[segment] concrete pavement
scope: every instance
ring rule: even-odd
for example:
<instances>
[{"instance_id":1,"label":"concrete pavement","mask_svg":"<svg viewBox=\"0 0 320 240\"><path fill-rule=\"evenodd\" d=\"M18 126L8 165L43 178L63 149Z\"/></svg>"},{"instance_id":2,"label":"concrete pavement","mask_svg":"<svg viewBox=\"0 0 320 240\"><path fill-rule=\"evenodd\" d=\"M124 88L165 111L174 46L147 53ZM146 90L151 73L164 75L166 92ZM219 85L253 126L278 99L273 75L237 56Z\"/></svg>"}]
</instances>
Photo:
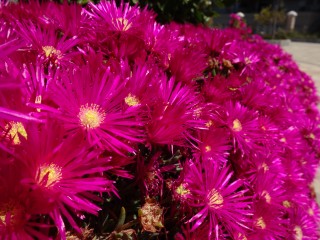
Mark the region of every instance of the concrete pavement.
<instances>
[{"instance_id":1,"label":"concrete pavement","mask_svg":"<svg viewBox=\"0 0 320 240\"><path fill-rule=\"evenodd\" d=\"M293 56L293 58L298 64L301 70L307 73L315 81L316 89L317 87L318 96L320 96L320 43L293 42L286 46L281 46L284 50ZM314 182L314 186L317 197L318 204L320 205L320 166L318 169L316 178ZM320 109L320 105L318 105L319 111Z\"/></svg>"}]
</instances>

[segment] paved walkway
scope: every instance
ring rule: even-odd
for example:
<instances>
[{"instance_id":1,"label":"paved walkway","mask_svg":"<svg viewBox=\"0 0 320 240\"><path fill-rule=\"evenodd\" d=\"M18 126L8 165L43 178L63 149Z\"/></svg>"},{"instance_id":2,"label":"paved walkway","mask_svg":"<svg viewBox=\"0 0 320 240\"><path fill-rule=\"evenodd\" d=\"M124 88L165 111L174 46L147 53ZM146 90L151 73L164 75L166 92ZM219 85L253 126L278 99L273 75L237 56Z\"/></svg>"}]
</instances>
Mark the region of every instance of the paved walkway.
<instances>
[{"instance_id":1,"label":"paved walkway","mask_svg":"<svg viewBox=\"0 0 320 240\"><path fill-rule=\"evenodd\" d=\"M320 96L320 44L318 43L291 42L288 46L283 46L284 50L292 55L294 59L298 64L301 70L305 72L312 77L315 82L316 87L318 92L318 96ZM320 166L318 169L317 176L314 183L315 190L317 194L317 200L320 206ZM319 109L320 111L320 105L318 105Z\"/></svg>"}]
</instances>

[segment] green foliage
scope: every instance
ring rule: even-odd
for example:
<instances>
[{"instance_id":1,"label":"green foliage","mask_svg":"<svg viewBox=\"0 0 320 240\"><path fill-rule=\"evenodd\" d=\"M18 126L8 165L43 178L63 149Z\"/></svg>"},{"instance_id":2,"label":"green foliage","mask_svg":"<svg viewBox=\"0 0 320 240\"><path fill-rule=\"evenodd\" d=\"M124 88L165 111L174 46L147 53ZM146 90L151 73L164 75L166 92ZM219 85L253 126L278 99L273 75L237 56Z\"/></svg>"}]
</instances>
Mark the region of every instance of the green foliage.
<instances>
[{"instance_id":1,"label":"green foliage","mask_svg":"<svg viewBox=\"0 0 320 240\"><path fill-rule=\"evenodd\" d=\"M214 9L223 6L223 0L170 0L129 0L133 4L138 4L143 7L147 5L149 9L153 9L157 14L157 18L158 22L163 23L167 23L173 21L179 22L181 23L185 22L196 23L204 23L208 22L210 18L215 14Z\"/></svg>"},{"instance_id":2,"label":"green foliage","mask_svg":"<svg viewBox=\"0 0 320 240\"><path fill-rule=\"evenodd\" d=\"M208 24L212 17L217 14L216 10L233 4L237 0L122 0L125 2L130 2L131 6L137 4L143 8L147 6L147 8L154 11L157 15L157 22L164 24L174 21L181 23L185 23L187 22L195 24ZM80 4L85 5L90 1L96 3L97 3L101 0L68 0L71 1L75 1ZM121 0L114 0L120 4Z\"/></svg>"},{"instance_id":3,"label":"green foliage","mask_svg":"<svg viewBox=\"0 0 320 240\"><path fill-rule=\"evenodd\" d=\"M275 22L280 23L284 23L286 19L286 15L284 10L282 9L278 10L276 9L272 9L272 6L268 6L268 7L262 9L259 14L256 14L254 15L255 21L259 22L258 23L267 25L268 24L272 24Z\"/></svg>"}]
</instances>

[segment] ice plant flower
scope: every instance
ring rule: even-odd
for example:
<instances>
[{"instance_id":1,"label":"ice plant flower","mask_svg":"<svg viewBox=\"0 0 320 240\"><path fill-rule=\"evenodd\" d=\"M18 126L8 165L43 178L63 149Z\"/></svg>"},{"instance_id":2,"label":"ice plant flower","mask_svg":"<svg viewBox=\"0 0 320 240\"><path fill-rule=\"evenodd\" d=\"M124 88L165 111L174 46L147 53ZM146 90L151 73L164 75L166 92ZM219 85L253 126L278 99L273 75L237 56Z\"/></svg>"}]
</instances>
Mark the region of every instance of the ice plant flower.
<instances>
[{"instance_id":1,"label":"ice plant flower","mask_svg":"<svg viewBox=\"0 0 320 240\"><path fill-rule=\"evenodd\" d=\"M221 169L220 164L213 161L204 161L202 164L188 163L191 164L187 169L188 171L185 175L185 181L188 185L188 189L190 192L190 201L191 199L190 205L197 208L198 212L191 218L187 221L193 223L192 230L196 229L201 225L207 222L209 223L208 236L209 240L213 235L215 239L219 239L220 233L220 220L222 225L230 234L236 233L245 233L248 228L249 230L250 216L252 215L251 208L252 201L250 196L245 196L247 191L243 187L243 183L241 180L231 181L232 176L233 174L228 166L223 166Z\"/></svg>"},{"instance_id":2,"label":"ice plant flower","mask_svg":"<svg viewBox=\"0 0 320 240\"><path fill-rule=\"evenodd\" d=\"M52 100L56 103L60 110L38 105L40 109L51 111L54 115L52 117L61 119L61 123L70 134L80 135L87 138L90 144L96 144L101 148L122 154L126 152L131 152L135 151L135 143L143 141L142 122L139 109L135 105L131 99L129 103L130 106L124 109L123 105L129 101L126 89L124 88L125 84L125 80L119 75L112 73L109 69L101 68L95 73L90 70L88 66L84 66L81 70L68 74L62 74L61 80L57 79L51 89Z\"/></svg>"},{"instance_id":3,"label":"ice plant flower","mask_svg":"<svg viewBox=\"0 0 320 240\"><path fill-rule=\"evenodd\" d=\"M75 142L64 138L61 128L55 123L51 123L35 128L30 129L33 133L27 140L22 142L15 150L14 154L15 160L21 163L25 170L25 174L21 181L25 186L29 188L28 196L34 204L33 213L48 214L52 217L63 239L64 233L65 223L61 220L63 215L74 229L79 229L73 217L73 213L87 213L96 214L101 209L91 202L98 199L92 192L106 192L111 194L116 192L112 181L105 178L100 174L109 169L108 164L108 159L99 157L99 151L89 151L85 148L78 149L74 147ZM76 146L81 146L81 138Z\"/></svg>"}]
</instances>

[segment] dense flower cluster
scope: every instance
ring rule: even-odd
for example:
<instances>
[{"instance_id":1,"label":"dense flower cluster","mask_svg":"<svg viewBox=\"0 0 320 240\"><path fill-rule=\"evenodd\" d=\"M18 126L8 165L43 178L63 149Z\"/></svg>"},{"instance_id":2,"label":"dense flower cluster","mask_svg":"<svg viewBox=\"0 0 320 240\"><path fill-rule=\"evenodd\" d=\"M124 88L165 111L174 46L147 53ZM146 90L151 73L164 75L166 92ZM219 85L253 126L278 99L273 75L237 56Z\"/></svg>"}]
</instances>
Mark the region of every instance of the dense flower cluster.
<instances>
[{"instance_id":1,"label":"dense flower cluster","mask_svg":"<svg viewBox=\"0 0 320 240\"><path fill-rule=\"evenodd\" d=\"M154 13L122 2L119 6L113 1L104 1L96 5L90 3L85 7L72 4L40 3L33 1L29 3L0 3L0 239L92 239L96 236L105 239L234 239L238 240L253 239L319 239L320 212L311 187L320 158L320 116L316 106L318 100L313 82L280 47L268 44L256 35L252 35L241 19L234 15L229 28L222 30L184 24L161 25L156 23Z\"/></svg>"}]
</instances>

